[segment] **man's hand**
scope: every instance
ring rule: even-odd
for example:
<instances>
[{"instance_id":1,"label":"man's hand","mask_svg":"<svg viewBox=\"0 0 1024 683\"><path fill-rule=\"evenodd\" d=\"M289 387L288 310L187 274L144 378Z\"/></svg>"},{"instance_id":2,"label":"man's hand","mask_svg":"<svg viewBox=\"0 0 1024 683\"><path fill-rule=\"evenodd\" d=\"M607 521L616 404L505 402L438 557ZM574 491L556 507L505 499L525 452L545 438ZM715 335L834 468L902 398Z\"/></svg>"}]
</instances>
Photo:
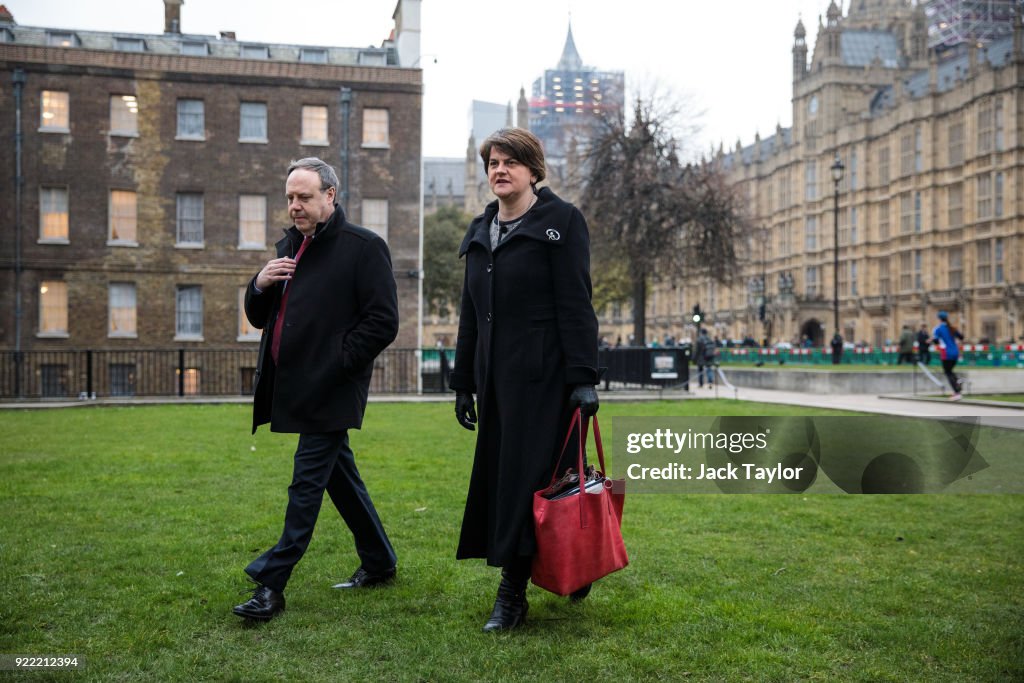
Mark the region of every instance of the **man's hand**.
<instances>
[{"instance_id":1,"label":"man's hand","mask_svg":"<svg viewBox=\"0 0 1024 683\"><path fill-rule=\"evenodd\" d=\"M456 392L455 413L459 424L468 430L474 431L477 420L477 416L475 411L473 393Z\"/></svg>"},{"instance_id":2,"label":"man's hand","mask_svg":"<svg viewBox=\"0 0 1024 683\"><path fill-rule=\"evenodd\" d=\"M593 416L598 412L599 406L598 396L595 387L590 385L577 385L573 390L569 398L570 406L574 408L579 406L582 416L587 417Z\"/></svg>"},{"instance_id":3,"label":"man's hand","mask_svg":"<svg viewBox=\"0 0 1024 683\"><path fill-rule=\"evenodd\" d=\"M260 291L264 291L278 282L290 280L295 270L296 261L292 258L288 257L282 257L270 260L257 275L255 285Z\"/></svg>"}]
</instances>

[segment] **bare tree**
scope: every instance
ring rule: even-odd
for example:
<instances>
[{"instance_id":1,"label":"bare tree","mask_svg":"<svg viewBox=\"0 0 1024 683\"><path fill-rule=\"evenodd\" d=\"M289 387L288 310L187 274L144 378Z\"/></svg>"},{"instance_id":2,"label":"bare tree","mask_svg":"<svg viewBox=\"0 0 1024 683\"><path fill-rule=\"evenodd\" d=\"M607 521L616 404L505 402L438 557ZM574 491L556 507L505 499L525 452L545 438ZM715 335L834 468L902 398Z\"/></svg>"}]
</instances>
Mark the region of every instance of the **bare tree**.
<instances>
[{"instance_id":1,"label":"bare tree","mask_svg":"<svg viewBox=\"0 0 1024 683\"><path fill-rule=\"evenodd\" d=\"M741 199L714 161L681 165L677 152L680 143L672 133L671 120L674 112L660 112L652 100L637 99L629 123L623 118L604 121L603 129L589 141L582 160L583 188L580 204L591 225L595 288L605 300L595 302L600 306L609 301L633 300L634 343L644 344L647 288L655 277L663 281L706 276L723 283L730 280L736 267L736 243L744 224Z\"/></svg>"}]
</instances>

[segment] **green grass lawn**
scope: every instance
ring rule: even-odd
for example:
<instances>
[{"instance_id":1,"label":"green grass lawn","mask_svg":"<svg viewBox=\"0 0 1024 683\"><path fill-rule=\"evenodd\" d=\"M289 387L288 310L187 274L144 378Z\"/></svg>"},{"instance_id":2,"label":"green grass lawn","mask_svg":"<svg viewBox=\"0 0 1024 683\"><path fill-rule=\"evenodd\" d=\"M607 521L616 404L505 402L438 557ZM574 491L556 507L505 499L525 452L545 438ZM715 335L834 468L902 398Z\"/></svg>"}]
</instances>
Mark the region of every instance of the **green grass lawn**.
<instances>
[{"instance_id":1,"label":"green grass lawn","mask_svg":"<svg viewBox=\"0 0 1024 683\"><path fill-rule=\"evenodd\" d=\"M193 405L0 412L0 489L5 504L0 529L0 653L84 655L86 668L52 680L177 681L423 681L502 680L999 681L1024 679L1024 497L1011 495L852 496L844 495L628 495L623 528L632 564L597 584L589 599L578 605L531 587L527 627L500 636L479 633L493 602L498 572L479 561L455 562L454 556L475 436L456 425L450 404L371 404L363 430L351 434L357 461L400 558L398 581L390 588L340 594L329 587L355 570L357 560L346 527L327 500L309 552L291 578L286 614L264 626L250 627L229 613L246 584L242 567L278 539L296 436L249 432L250 410L242 405ZM693 399L680 402L608 403L600 410L607 444L615 415L794 415L808 412L788 407ZM47 680L36 671L17 680Z\"/></svg>"}]
</instances>

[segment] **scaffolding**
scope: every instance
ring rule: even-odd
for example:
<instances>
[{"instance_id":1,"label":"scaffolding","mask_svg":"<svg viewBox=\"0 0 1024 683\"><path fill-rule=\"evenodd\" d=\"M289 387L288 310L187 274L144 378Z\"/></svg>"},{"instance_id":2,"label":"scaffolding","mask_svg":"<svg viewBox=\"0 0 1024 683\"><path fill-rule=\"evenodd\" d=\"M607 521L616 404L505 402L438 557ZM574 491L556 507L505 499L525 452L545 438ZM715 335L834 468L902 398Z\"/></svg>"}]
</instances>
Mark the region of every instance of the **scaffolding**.
<instances>
[{"instance_id":1,"label":"scaffolding","mask_svg":"<svg viewBox=\"0 0 1024 683\"><path fill-rule=\"evenodd\" d=\"M974 42L983 45L1001 37L1012 34L1014 16L1020 17L1024 6L1024 0L929 0L926 5L926 12L929 22L929 47L941 50L947 49L963 43Z\"/></svg>"}]
</instances>

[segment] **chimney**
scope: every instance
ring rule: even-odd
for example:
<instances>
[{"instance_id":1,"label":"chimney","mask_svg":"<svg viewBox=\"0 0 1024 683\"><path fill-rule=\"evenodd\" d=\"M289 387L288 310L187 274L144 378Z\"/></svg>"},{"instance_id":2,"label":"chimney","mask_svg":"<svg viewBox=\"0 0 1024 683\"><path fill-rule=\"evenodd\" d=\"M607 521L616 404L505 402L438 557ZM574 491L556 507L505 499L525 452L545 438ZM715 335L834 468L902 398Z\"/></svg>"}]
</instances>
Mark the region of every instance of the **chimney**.
<instances>
[{"instance_id":1,"label":"chimney","mask_svg":"<svg viewBox=\"0 0 1024 683\"><path fill-rule=\"evenodd\" d=\"M184 0L164 0L165 12L165 27L164 32L170 34L181 34L181 5L184 4Z\"/></svg>"},{"instance_id":2,"label":"chimney","mask_svg":"<svg viewBox=\"0 0 1024 683\"><path fill-rule=\"evenodd\" d=\"M12 24L16 23L13 16L6 6L7 5L0 4L0 22L3 22Z\"/></svg>"}]
</instances>

